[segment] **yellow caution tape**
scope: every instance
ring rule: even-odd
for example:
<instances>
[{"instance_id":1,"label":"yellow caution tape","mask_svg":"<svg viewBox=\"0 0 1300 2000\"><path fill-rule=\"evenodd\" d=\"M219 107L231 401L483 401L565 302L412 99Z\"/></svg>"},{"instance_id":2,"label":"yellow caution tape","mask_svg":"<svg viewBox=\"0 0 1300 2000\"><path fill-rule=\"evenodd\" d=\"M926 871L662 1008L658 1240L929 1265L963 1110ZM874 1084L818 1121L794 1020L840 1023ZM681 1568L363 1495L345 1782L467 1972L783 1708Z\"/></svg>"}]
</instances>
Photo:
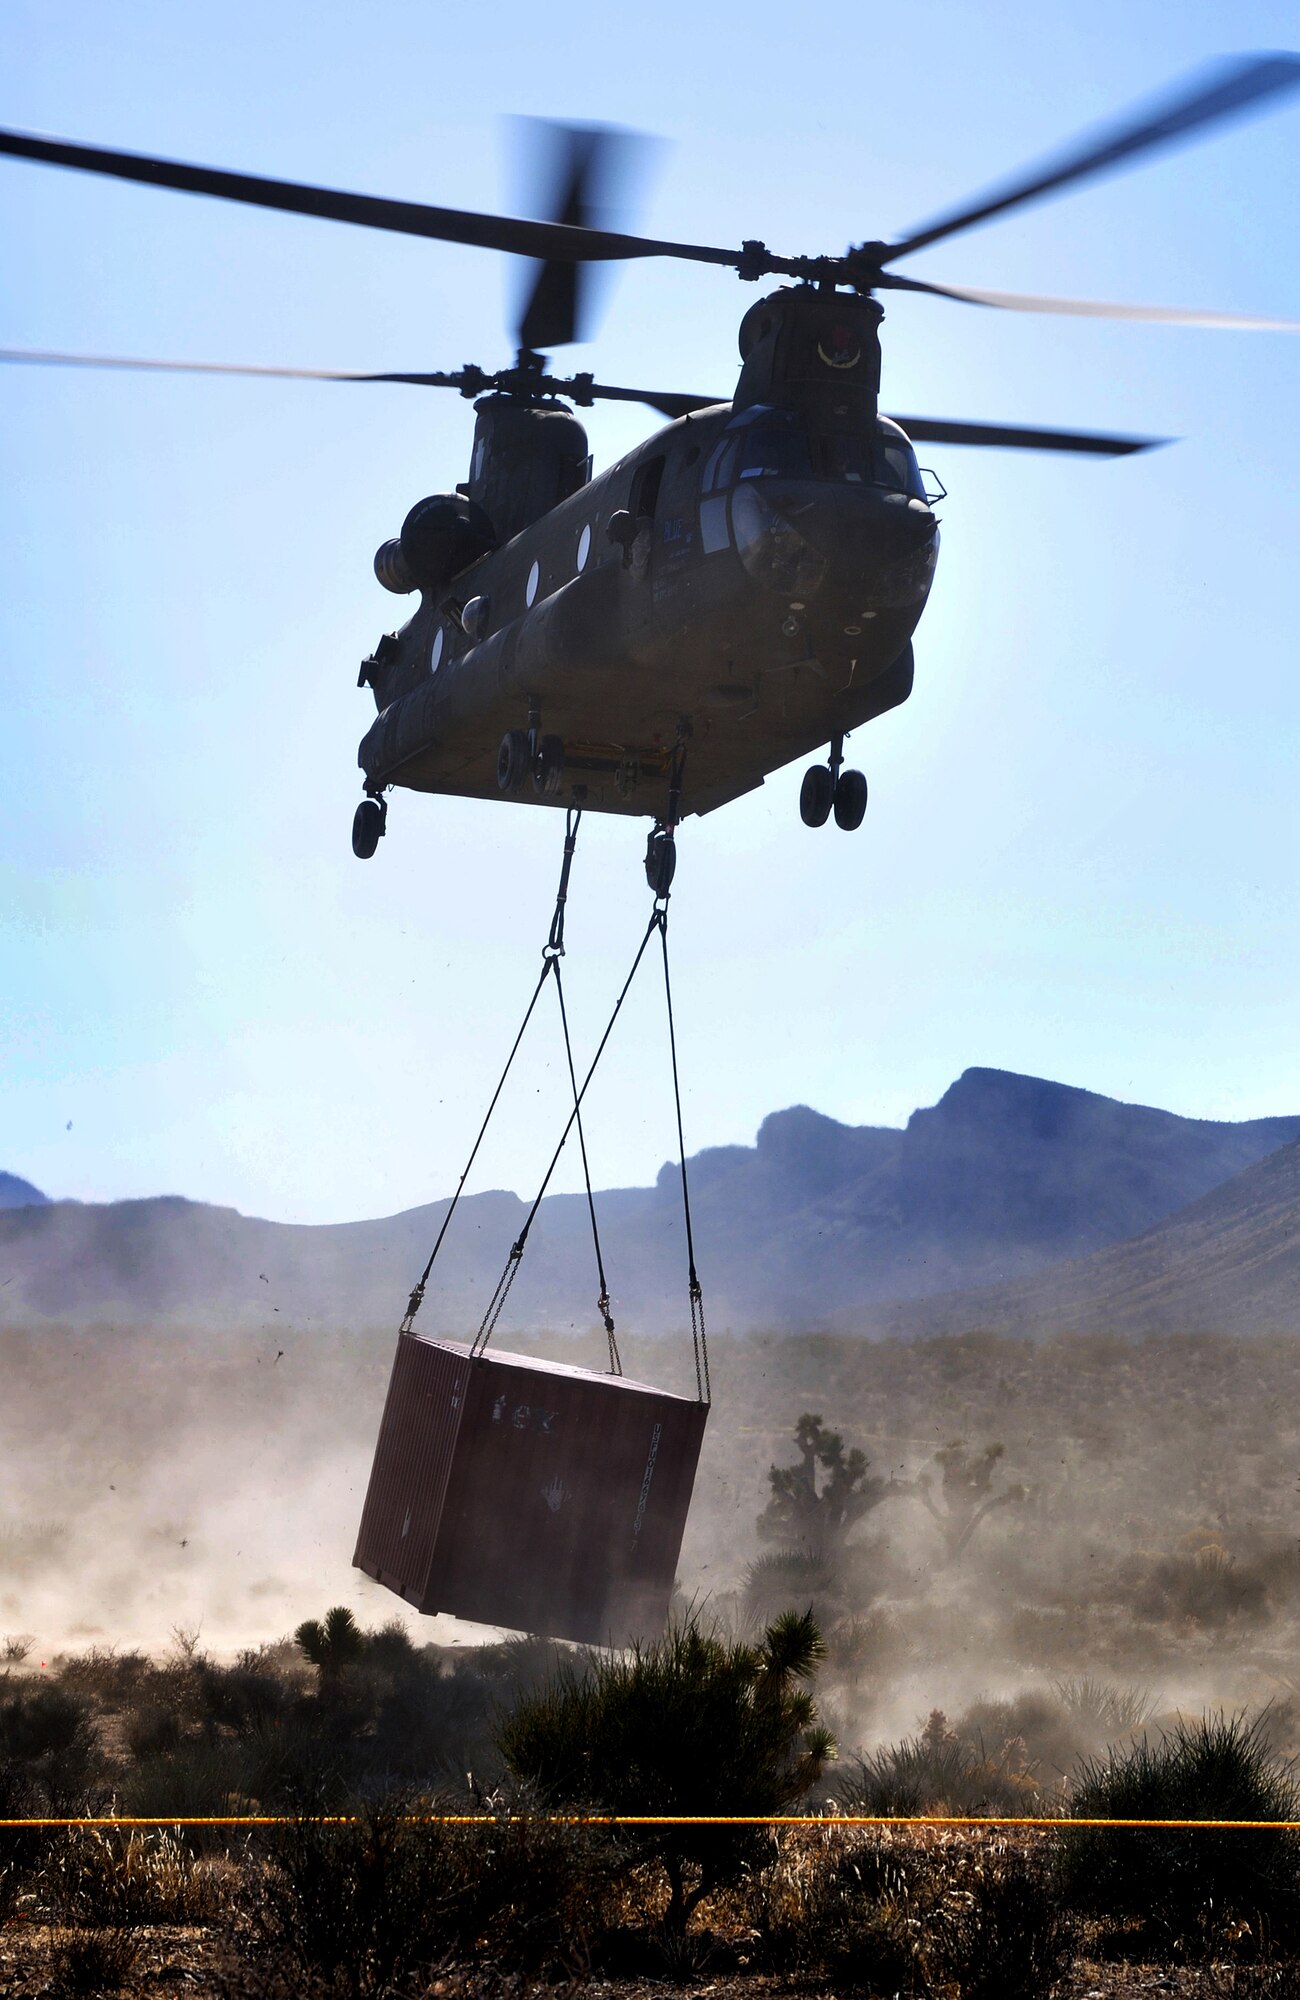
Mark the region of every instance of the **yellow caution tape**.
<instances>
[{"instance_id":1,"label":"yellow caution tape","mask_svg":"<svg viewBox=\"0 0 1300 2000\"><path fill-rule=\"evenodd\" d=\"M1300 1831L1300 1821L1244 1819L1163 1819L1045 1816L894 1815L758 1816L726 1815L544 1815L476 1813L472 1814L399 1814L402 1824L443 1825L543 1824L618 1827L787 1827L814 1830L842 1827L894 1827L1164 1830ZM28 1828L129 1828L238 1827L311 1825L334 1826L365 1823L361 1815L108 1816L0 1818L0 1830Z\"/></svg>"}]
</instances>

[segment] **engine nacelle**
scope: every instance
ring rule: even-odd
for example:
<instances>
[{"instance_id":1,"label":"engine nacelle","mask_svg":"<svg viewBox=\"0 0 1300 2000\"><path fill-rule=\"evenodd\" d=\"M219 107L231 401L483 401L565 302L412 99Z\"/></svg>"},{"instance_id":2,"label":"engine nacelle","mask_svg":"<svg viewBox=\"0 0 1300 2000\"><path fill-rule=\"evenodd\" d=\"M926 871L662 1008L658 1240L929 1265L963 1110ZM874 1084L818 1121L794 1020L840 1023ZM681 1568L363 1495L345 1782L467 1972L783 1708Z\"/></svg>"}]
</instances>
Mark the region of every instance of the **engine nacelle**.
<instances>
[{"instance_id":1,"label":"engine nacelle","mask_svg":"<svg viewBox=\"0 0 1300 2000\"><path fill-rule=\"evenodd\" d=\"M498 544L492 523L482 508L460 494L441 494L424 498L409 511L396 544L402 567L411 580L404 588L436 592ZM381 572L379 559L384 558L384 570L396 577L400 572L397 563L386 555L392 544L386 544L376 558L376 573L389 589L403 587Z\"/></svg>"},{"instance_id":2,"label":"engine nacelle","mask_svg":"<svg viewBox=\"0 0 1300 2000\"><path fill-rule=\"evenodd\" d=\"M377 580L387 589L395 594L408 594L416 590L416 582L409 570L399 538L391 538L380 547L374 558L374 570Z\"/></svg>"}]
</instances>

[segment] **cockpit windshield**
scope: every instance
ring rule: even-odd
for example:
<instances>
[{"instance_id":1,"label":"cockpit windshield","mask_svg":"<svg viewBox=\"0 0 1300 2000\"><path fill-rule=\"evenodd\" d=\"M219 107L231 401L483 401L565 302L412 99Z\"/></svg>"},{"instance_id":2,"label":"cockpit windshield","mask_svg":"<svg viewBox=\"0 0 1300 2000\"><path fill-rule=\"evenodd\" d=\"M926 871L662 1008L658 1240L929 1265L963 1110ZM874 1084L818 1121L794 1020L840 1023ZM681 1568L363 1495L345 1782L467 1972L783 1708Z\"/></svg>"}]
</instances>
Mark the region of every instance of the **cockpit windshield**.
<instances>
[{"instance_id":1,"label":"cockpit windshield","mask_svg":"<svg viewBox=\"0 0 1300 2000\"><path fill-rule=\"evenodd\" d=\"M751 406L732 421L707 462L702 483L704 493L717 492L752 478L773 477L869 485L925 500L925 489L914 453L905 439L895 435L865 435L857 431L810 434L799 411Z\"/></svg>"}]
</instances>

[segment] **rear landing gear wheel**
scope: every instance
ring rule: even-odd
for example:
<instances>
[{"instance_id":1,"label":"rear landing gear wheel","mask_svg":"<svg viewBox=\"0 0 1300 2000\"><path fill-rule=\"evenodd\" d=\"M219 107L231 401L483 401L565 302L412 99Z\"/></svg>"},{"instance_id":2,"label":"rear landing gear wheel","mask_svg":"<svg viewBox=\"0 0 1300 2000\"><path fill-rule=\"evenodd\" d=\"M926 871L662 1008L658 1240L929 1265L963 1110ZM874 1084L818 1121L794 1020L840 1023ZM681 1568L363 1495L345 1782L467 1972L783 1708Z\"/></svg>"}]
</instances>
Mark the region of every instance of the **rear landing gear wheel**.
<instances>
[{"instance_id":1,"label":"rear landing gear wheel","mask_svg":"<svg viewBox=\"0 0 1300 2000\"><path fill-rule=\"evenodd\" d=\"M514 729L503 736L499 747L497 765L497 786L502 793L519 792L529 774L531 763L528 734L524 731Z\"/></svg>"},{"instance_id":2,"label":"rear landing gear wheel","mask_svg":"<svg viewBox=\"0 0 1300 2000\"><path fill-rule=\"evenodd\" d=\"M545 735L541 739L534 763L533 776L534 789L539 796L554 797L560 790L564 777L564 744L560 737L553 735Z\"/></svg>"},{"instance_id":3,"label":"rear landing gear wheel","mask_svg":"<svg viewBox=\"0 0 1300 2000\"><path fill-rule=\"evenodd\" d=\"M672 834L663 830L655 830L648 836L645 860L645 871L648 886L657 898L667 896L674 877L676 861L675 841Z\"/></svg>"},{"instance_id":4,"label":"rear landing gear wheel","mask_svg":"<svg viewBox=\"0 0 1300 2000\"><path fill-rule=\"evenodd\" d=\"M386 805L381 799L366 798L357 806L352 825L352 847L355 857L365 860L373 857L386 826Z\"/></svg>"},{"instance_id":5,"label":"rear landing gear wheel","mask_svg":"<svg viewBox=\"0 0 1300 2000\"><path fill-rule=\"evenodd\" d=\"M868 793L867 779L859 770L845 769L840 774L834 786L833 809L837 826L846 831L856 830L862 823L867 805Z\"/></svg>"},{"instance_id":6,"label":"rear landing gear wheel","mask_svg":"<svg viewBox=\"0 0 1300 2000\"><path fill-rule=\"evenodd\" d=\"M801 787L799 806L801 819L806 826L819 827L826 824L837 796L834 778L828 766L811 766L805 773Z\"/></svg>"}]
</instances>

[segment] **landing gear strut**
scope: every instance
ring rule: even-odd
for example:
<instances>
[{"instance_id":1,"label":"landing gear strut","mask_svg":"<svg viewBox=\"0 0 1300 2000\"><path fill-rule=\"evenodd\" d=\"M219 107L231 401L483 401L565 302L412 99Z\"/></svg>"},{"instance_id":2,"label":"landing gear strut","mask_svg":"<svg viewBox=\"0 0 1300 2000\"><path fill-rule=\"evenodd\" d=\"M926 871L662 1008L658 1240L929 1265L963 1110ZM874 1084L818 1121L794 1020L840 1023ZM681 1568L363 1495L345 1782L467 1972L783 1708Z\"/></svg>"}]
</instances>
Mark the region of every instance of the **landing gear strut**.
<instances>
[{"instance_id":1,"label":"landing gear strut","mask_svg":"<svg viewBox=\"0 0 1300 2000\"><path fill-rule=\"evenodd\" d=\"M840 733L832 736L827 764L810 767L804 775L800 795L800 816L805 825L816 828L824 825L833 812L837 826L846 831L855 830L861 825L867 805L868 789L865 776L857 770L843 768L844 735Z\"/></svg>"},{"instance_id":2,"label":"landing gear strut","mask_svg":"<svg viewBox=\"0 0 1300 2000\"><path fill-rule=\"evenodd\" d=\"M357 807L352 824L352 847L355 857L365 860L373 857L380 839L386 831L387 803L382 797L372 795L364 799Z\"/></svg>"},{"instance_id":3,"label":"landing gear strut","mask_svg":"<svg viewBox=\"0 0 1300 2000\"><path fill-rule=\"evenodd\" d=\"M539 707L530 703L527 729L508 731L500 741L497 764L497 786L503 794L519 793L531 777L534 792L540 797L555 797L561 789L565 773L565 754L563 741L559 736L542 734Z\"/></svg>"}]
</instances>

